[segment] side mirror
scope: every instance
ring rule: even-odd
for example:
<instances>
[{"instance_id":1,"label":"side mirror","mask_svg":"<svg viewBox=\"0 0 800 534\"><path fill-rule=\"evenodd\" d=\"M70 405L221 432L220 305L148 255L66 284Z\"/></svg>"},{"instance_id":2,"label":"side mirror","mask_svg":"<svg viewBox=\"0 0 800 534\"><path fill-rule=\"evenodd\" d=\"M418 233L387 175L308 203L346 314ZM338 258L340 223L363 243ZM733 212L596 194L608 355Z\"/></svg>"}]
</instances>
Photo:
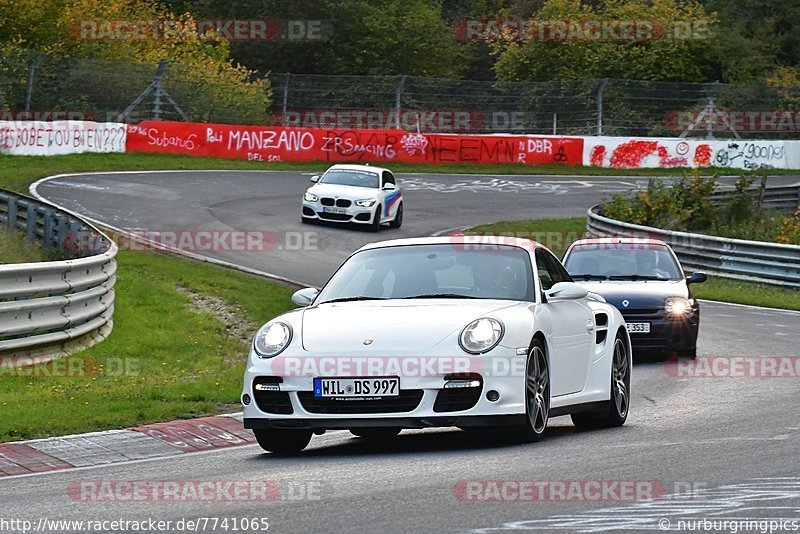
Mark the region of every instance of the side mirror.
<instances>
[{"instance_id":1,"label":"side mirror","mask_svg":"<svg viewBox=\"0 0 800 534\"><path fill-rule=\"evenodd\" d=\"M571 300L584 298L589 294L588 290L582 285L572 282L560 282L553 285L550 289L545 291L545 295L548 300L554 299L561 300Z\"/></svg>"},{"instance_id":2,"label":"side mirror","mask_svg":"<svg viewBox=\"0 0 800 534\"><path fill-rule=\"evenodd\" d=\"M383 190L390 191L392 191L396 190L396 185L392 183L387 183L383 185Z\"/></svg>"},{"instance_id":3,"label":"side mirror","mask_svg":"<svg viewBox=\"0 0 800 534\"><path fill-rule=\"evenodd\" d=\"M315 288L305 288L297 291L293 294L291 298L293 303L300 307L307 307L314 299L319 294L319 290Z\"/></svg>"},{"instance_id":4,"label":"side mirror","mask_svg":"<svg viewBox=\"0 0 800 534\"><path fill-rule=\"evenodd\" d=\"M686 283L689 284L698 283L702 283L707 281L707 274L700 272L694 272L691 276L686 279Z\"/></svg>"},{"instance_id":5,"label":"side mirror","mask_svg":"<svg viewBox=\"0 0 800 534\"><path fill-rule=\"evenodd\" d=\"M320 179L320 175L314 175L310 178L310 182L315 183L317 183Z\"/></svg>"}]
</instances>

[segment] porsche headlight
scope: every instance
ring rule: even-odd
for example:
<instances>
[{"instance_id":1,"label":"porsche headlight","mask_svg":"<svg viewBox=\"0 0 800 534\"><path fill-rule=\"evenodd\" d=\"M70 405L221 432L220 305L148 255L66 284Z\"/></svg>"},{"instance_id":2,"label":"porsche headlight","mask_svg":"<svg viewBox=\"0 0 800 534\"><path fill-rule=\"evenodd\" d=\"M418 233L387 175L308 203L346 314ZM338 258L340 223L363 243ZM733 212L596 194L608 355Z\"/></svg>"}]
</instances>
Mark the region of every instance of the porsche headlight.
<instances>
[{"instance_id":1,"label":"porsche headlight","mask_svg":"<svg viewBox=\"0 0 800 534\"><path fill-rule=\"evenodd\" d=\"M690 314L693 310L693 302L687 298L681 297L669 297L665 299L665 310L669 316L683 317Z\"/></svg>"},{"instance_id":2,"label":"porsche headlight","mask_svg":"<svg viewBox=\"0 0 800 534\"><path fill-rule=\"evenodd\" d=\"M304 195L304 200L308 202L315 202L318 200L318 196L308 192L307 191Z\"/></svg>"},{"instance_id":3,"label":"porsche headlight","mask_svg":"<svg viewBox=\"0 0 800 534\"><path fill-rule=\"evenodd\" d=\"M481 354L487 352L495 347L500 341L504 332L504 328L501 322L492 318L480 318L468 324L462 331L459 338L459 342L463 350L472 354Z\"/></svg>"},{"instance_id":4,"label":"porsche headlight","mask_svg":"<svg viewBox=\"0 0 800 534\"><path fill-rule=\"evenodd\" d=\"M371 199L363 199L361 200L356 200L355 204L360 207L370 207L374 205L376 201L377 200Z\"/></svg>"},{"instance_id":5,"label":"porsche headlight","mask_svg":"<svg viewBox=\"0 0 800 534\"><path fill-rule=\"evenodd\" d=\"M291 340L292 336L292 329L288 324L277 321L265 325L257 332L254 341L254 347L259 356L266 358L270 358L276 356L286 348Z\"/></svg>"}]
</instances>

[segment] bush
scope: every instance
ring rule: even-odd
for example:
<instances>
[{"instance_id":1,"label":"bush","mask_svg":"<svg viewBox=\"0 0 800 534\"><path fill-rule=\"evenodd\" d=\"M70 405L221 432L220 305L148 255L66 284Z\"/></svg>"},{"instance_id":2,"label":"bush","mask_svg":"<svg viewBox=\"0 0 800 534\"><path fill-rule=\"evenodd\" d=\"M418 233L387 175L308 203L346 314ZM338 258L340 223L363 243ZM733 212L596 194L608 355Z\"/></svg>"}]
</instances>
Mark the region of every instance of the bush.
<instances>
[{"instance_id":1,"label":"bush","mask_svg":"<svg viewBox=\"0 0 800 534\"><path fill-rule=\"evenodd\" d=\"M630 223L671 230L703 233L741 239L795 243L800 242L800 210L789 219L777 211L762 211L763 193L766 186L766 174L762 175L760 187L755 189L751 187L756 178L755 174L741 175L736 181L732 195L724 202L714 201L713 196L716 184L716 177L704 177L695 172L684 176L668 187L661 179L651 179L645 191L614 195L602 205L602 214L608 217Z\"/></svg>"}]
</instances>

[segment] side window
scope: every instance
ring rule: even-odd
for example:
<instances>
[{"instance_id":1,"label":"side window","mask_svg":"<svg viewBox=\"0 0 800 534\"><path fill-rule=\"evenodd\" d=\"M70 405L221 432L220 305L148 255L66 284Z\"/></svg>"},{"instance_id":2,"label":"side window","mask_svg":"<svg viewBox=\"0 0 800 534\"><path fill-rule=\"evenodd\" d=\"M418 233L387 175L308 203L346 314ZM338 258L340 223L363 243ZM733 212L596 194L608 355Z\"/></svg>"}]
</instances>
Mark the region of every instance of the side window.
<instances>
[{"instance_id":1,"label":"side window","mask_svg":"<svg viewBox=\"0 0 800 534\"><path fill-rule=\"evenodd\" d=\"M386 183L396 184L395 179L391 172L387 171L383 171L383 185L388 184Z\"/></svg>"},{"instance_id":2,"label":"side window","mask_svg":"<svg viewBox=\"0 0 800 534\"><path fill-rule=\"evenodd\" d=\"M554 256L544 250L538 249L535 254L537 270L542 286L543 290L548 290L555 284L559 282L572 281L572 278Z\"/></svg>"}]
</instances>

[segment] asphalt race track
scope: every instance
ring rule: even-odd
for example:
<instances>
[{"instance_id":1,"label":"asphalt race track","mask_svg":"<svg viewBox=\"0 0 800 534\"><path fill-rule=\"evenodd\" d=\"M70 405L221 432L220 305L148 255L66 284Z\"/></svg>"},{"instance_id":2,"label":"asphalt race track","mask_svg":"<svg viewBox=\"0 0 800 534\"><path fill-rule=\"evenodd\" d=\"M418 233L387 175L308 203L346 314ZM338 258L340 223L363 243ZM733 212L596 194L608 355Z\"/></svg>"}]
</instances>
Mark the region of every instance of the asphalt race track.
<instances>
[{"instance_id":1,"label":"asphalt race track","mask_svg":"<svg viewBox=\"0 0 800 534\"><path fill-rule=\"evenodd\" d=\"M582 532L631 530L647 532L678 528L680 520L782 519L800 521L800 376L700 377L678 373L673 365L660 361L639 360L634 365L631 412L626 425L618 429L578 432L566 418L551 419L548 437L538 444L512 445L480 440L456 430L405 431L395 440L378 445L339 431L316 437L299 457L273 456L251 446L103 467L0 479L3 517L78 519L268 518L270 531L281 532L499 532L528 530ZM277 236L276 248L270 252L211 252L207 255L309 284L321 285L345 256L365 242L424 234L498 220L581 215L606 194L643 185L645 179L506 176L398 175L405 192L406 216L402 230L383 229L378 235L362 231L300 224L299 204L309 176L287 172L170 172L110 174L59 177L38 186L40 196L114 227L153 230L209 229L267 230ZM703 302L699 354L750 367L780 356L800 356L800 314ZM66 491L71 481L82 480L275 480L283 497L271 503L227 502L189 503L74 502ZM543 498L517 497L515 492L491 493L487 481L545 481L548 488L577 481L600 481L607 485L636 482L655 489L655 502L635 502L612 492L598 498L549 494ZM310 232L316 245L293 251L296 233ZM463 491L471 480L483 489L475 494Z\"/></svg>"}]
</instances>

